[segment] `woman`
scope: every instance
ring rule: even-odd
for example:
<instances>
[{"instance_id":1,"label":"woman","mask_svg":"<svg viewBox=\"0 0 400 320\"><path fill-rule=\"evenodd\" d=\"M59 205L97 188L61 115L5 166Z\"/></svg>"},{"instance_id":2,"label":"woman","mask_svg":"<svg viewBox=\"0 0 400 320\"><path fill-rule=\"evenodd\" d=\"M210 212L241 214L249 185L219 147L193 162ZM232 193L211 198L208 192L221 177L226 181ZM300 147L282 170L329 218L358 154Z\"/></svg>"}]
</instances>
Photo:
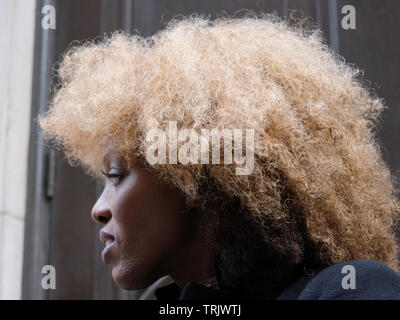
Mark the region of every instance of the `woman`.
<instances>
[{"instance_id":1,"label":"woman","mask_svg":"<svg viewBox=\"0 0 400 320\"><path fill-rule=\"evenodd\" d=\"M290 27L275 17L264 16L257 18L207 20L196 17L170 22L166 29L149 38L118 33L100 43L87 43L71 49L66 53L59 69L61 82L47 114L39 119L46 136L64 150L71 164L81 164L89 174L104 177L105 189L91 211L93 219L105 225L99 235L106 246L102 254L104 262L112 265L112 276L117 285L127 290L144 288L165 275L171 275L176 284L158 290L158 298L175 296L180 299L220 298L279 299L399 299L398 250L394 228L400 209L390 171L382 159L373 129L384 106L383 101L364 88L358 79L359 71L333 56L317 31L306 31L299 27ZM218 154L207 154L202 148L204 141L213 151L231 146ZM249 166L244 170L243 150ZM213 132L207 140L202 130ZM217 135L226 129L223 140Z\"/></svg>"}]
</instances>

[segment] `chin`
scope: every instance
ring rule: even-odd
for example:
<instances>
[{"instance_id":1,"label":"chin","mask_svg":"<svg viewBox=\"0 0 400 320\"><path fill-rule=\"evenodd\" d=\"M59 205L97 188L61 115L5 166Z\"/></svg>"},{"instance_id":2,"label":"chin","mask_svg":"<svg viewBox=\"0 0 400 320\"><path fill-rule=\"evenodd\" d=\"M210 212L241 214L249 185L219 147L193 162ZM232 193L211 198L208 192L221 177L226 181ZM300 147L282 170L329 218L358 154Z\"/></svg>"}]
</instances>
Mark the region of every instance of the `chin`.
<instances>
[{"instance_id":1,"label":"chin","mask_svg":"<svg viewBox=\"0 0 400 320\"><path fill-rule=\"evenodd\" d=\"M126 290L139 290L144 289L150 285L154 282L161 277L153 277L149 274L144 272L140 272L140 268L132 263L124 264L120 263L113 267L112 272L112 277L115 284L120 288Z\"/></svg>"}]
</instances>

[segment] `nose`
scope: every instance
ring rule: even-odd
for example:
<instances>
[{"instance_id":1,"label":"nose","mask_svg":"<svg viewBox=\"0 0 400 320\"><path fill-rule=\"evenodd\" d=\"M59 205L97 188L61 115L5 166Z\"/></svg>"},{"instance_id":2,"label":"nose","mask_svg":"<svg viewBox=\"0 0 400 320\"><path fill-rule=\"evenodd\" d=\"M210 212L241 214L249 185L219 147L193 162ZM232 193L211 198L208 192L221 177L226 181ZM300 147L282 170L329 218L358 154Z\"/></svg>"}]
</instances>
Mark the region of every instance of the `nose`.
<instances>
[{"instance_id":1,"label":"nose","mask_svg":"<svg viewBox=\"0 0 400 320\"><path fill-rule=\"evenodd\" d=\"M91 212L91 216L94 221L100 223L105 224L110 220L112 216L111 211L105 197L103 192L94 205Z\"/></svg>"}]
</instances>

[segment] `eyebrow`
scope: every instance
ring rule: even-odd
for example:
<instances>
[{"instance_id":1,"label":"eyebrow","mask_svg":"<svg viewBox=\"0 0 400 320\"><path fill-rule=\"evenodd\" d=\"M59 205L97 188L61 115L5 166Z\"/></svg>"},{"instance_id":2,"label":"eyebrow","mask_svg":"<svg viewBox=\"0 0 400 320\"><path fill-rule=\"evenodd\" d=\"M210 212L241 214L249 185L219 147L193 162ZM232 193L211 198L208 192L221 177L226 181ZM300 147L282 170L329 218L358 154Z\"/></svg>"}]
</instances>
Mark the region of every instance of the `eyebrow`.
<instances>
[{"instance_id":1,"label":"eyebrow","mask_svg":"<svg viewBox=\"0 0 400 320\"><path fill-rule=\"evenodd\" d=\"M111 169L112 168L112 164L114 163L118 166L116 167L124 167L124 161L118 155L109 152L104 155L103 162L104 167ZM116 168L115 165L114 168Z\"/></svg>"}]
</instances>

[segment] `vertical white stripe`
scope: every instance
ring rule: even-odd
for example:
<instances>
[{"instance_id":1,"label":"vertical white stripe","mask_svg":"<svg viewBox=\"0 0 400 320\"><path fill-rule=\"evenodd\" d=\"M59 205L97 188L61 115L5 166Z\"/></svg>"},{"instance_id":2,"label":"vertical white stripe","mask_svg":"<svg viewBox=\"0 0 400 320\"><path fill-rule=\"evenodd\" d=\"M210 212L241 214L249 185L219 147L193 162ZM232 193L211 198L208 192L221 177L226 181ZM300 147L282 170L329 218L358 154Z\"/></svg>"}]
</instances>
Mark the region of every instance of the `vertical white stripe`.
<instances>
[{"instance_id":1,"label":"vertical white stripe","mask_svg":"<svg viewBox=\"0 0 400 320\"><path fill-rule=\"evenodd\" d=\"M31 101L34 38L35 14L36 0L0 0L0 141L0 299L21 299L21 294L24 236L24 225L26 194L26 185L27 175Z\"/></svg>"}]
</instances>

